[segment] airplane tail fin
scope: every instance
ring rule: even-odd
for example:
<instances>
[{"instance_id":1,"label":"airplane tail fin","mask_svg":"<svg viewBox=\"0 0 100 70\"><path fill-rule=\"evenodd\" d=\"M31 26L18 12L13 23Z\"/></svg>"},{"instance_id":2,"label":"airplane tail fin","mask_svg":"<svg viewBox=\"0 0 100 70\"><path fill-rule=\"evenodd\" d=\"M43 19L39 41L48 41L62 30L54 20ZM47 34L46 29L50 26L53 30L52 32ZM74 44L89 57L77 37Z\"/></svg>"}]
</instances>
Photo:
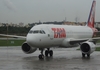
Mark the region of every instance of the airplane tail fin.
<instances>
[{"instance_id":1,"label":"airplane tail fin","mask_svg":"<svg viewBox=\"0 0 100 70\"><path fill-rule=\"evenodd\" d=\"M88 20L87 25L88 26L92 28L94 28L95 18L95 13L96 1L94 0L93 1L90 12Z\"/></svg>"}]
</instances>

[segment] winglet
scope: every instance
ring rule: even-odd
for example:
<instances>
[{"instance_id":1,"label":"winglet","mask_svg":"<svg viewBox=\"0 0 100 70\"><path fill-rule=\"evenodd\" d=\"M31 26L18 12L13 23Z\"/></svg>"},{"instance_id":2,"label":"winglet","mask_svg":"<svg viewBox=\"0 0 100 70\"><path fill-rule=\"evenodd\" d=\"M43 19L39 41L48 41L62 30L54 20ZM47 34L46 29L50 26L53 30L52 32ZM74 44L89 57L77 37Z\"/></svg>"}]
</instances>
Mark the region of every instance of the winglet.
<instances>
[{"instance_id":1,"label":"winglet","mask_svg":"<svg viewBox=\"0 0 100 70\"><path fill-rule=\"evenodd\" d=\"M88 26L92 28L94 28L95 18L95 13L96 1L94 0L93 1L90 12L88 20L87 25Z\"/></svg>"}]
</instances>

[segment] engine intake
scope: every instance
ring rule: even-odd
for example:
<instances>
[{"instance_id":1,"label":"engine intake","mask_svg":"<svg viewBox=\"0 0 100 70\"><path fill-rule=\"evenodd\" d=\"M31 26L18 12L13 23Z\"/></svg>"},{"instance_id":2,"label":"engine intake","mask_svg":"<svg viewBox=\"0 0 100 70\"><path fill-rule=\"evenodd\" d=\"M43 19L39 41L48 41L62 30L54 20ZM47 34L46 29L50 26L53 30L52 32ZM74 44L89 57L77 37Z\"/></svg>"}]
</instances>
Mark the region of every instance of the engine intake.
<instances>
[{"instance_id":1,"label":"engine intake","mask_svg":"<svg viewBox=\"0 0 100 70\"><path fill-rule=\"evenodd\" d=\"M81 50L84 52L89 52L90 50L90 46L86 43L85 43L81 45Z\"/></svg>"},{"instance_id":2,"label":"engine intake","mask_svg":"<svg viewBox=\"0 0 100 70\"><path fill-rule=\"evenodd\" d=\"M23 42L22 48L23 52L26 52L24 53L29 54L34 52L38 49L30 46L25 42L24 44Z\"/></svg>"},{"instance_id":3,"label":"engine intake","mask_svg":"<svg viewBox=\"0 0 100 70\"><path fill-rule=\"evenodd\" d=\"M95 44L92 42L87 41L87 42L82 43L80 47L80 48L82 52L82 53L89 54L90 54L95 51Z\"/></svg>"}]
</instances>

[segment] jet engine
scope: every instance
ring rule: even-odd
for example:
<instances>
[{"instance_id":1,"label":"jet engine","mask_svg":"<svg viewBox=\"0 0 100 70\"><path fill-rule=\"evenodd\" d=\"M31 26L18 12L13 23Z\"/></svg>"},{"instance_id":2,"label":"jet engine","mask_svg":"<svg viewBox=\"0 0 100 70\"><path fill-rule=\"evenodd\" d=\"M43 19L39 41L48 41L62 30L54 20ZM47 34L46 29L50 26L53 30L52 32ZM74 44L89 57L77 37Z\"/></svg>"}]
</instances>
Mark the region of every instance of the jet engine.
<instances>
[{"instance_id":1,"label":"jet engine","mask_svg":"<svg viewBox=\"0 0 100 70\"><path fill-rule=\"evenodd\" d=\"M25 42L24 44L23 42L22 48L23 52L27 53L25 54L30 54L36 51L38 49L30 46Z\"/></svg>"},{"instance_id":2,"label":"jet engine","mask_svg":"<svg viewBox=\"0 0 100 70\"><path fill-rule=\"evenodd\" d=\"M86 54L90 54L94 52L95 50L95 44L92 42L87 41L83 43L82 43L80 47L80 48L82 52L82 53Z\"/></svg>"}]
</instances>

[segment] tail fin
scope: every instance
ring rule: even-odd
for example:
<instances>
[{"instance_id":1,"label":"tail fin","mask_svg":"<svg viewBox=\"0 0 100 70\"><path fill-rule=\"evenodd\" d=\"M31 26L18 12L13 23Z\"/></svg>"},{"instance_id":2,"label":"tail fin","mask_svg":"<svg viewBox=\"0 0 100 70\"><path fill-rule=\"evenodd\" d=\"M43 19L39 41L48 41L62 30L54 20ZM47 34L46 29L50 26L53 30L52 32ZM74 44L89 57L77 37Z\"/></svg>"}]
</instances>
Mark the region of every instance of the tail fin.
<instances>
[{"instance_id":1,"label":"tail fin","mask_svg":"<svg viewBox=\"0 0 100 70\"><path fill-rule=\"evenodd\" d=\"M88 20L87 25L88 26L92 28L94 28L95 18L95 13L96 1L94 0L93 1L90 12Z\"/></svg>"}]
</instances>

